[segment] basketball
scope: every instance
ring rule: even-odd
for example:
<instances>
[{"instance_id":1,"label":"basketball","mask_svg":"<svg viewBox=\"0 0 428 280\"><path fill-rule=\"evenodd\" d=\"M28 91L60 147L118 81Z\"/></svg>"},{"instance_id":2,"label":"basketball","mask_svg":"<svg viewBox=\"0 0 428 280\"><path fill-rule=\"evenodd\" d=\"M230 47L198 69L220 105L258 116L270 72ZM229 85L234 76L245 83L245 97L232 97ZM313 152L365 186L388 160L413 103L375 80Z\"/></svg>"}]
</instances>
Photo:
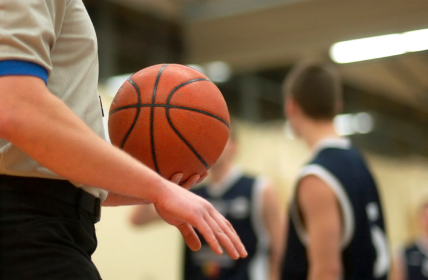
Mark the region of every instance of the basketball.
<instances>
[{"instance_id":1,"label":"basketball","mask_svg":"<svg viewBox=\"0 0 428 280\"><path fill-rule=\"evenodd\" d=\"M205 75L190 67L176 64L161 64L145 68L134 74L125 81L115 96L109 111L108 129L112 144L122 149L167 179L171 178L175 173L183 173L182 183L194 174L204 174L216 161L222 153L229 135L230 118L226 103L219 89Z\"/></svg>"}]
</instances>

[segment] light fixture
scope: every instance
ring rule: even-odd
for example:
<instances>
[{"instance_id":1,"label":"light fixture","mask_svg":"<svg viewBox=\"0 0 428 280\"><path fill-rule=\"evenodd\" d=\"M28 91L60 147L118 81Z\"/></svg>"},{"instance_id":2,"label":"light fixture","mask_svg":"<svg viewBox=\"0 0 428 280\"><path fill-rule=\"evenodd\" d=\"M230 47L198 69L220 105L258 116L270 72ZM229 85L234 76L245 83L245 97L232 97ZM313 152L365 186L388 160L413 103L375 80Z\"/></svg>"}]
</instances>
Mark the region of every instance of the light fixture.
<instances>
[{"instance_id":1,"label":"light fixture","mask_svg":"<svg viewBox=\"0 0 428 280\"><path fill-rule=\"evenodd\" d=\"M205 68L207 76L214 82L221 83L225 82L229 80L231 76L231 71L230 67L226 62L220 61L214 61L206 64L204 68Z\"/></svg>"},{"instance_id":2,"label":"light fixture","mask_svg":"<svg viewBox=\"0 0 428 280\"><path fill-rule=\"evenodd\" d=\"M330 56L333 61L337 63L347 63L367 60L403 54L409 52L414 52L428 49L428 29L423 29L421 30L411 31L403 33L392 34L366 38L359 39L340 42L333 44L330 49Z\"/></svg>"},{"instance_id":3,"label":"light fixture","mask_svg":"<svg viewBox=\"0 0 428 280\"><path fill-rule=\"evenodd\" d=\"M212 81L216 83L221 83L225 82L229 80L232 74L230 66L225 62L221 61L211 61L213 62L209 62L202 65L196 64L190 64L186 65L206 75Z\"/></svg>"},{"instance_id":4,"label":"light fixture","mask_svg":"<svg viewBox=\"0 0 428 280\"><path fill-rule=\"evenodd\" d=\"M339 135L344 136L356 134L365 134L369 133L373 130L374 126L374 121L372 115L368 113L364 112L353 114L345 114L337 115L334 119L334 124L336 131Z\"/></svg>"}]
</instances>

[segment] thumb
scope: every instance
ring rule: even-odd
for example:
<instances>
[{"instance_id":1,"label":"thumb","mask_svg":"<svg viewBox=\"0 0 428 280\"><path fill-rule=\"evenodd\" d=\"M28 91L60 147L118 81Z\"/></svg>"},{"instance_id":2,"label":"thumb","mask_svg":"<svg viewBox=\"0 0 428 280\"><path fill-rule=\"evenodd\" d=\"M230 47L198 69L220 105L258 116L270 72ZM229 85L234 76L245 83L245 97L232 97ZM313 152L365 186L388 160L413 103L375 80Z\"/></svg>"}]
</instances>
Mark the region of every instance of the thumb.
<instances>
[{"instance_id":1,"label":"thumb","mask_svg":"<svg viewBox=\"0 0 428 280\"><path fill-rule=\"evenodd\" d=\"M183 223L177 226L177 227L181 233L188 247L193 251L198 251L201 247L201 243L198 236L193 228L187 223Z\"/></svg>"}]
</instances>

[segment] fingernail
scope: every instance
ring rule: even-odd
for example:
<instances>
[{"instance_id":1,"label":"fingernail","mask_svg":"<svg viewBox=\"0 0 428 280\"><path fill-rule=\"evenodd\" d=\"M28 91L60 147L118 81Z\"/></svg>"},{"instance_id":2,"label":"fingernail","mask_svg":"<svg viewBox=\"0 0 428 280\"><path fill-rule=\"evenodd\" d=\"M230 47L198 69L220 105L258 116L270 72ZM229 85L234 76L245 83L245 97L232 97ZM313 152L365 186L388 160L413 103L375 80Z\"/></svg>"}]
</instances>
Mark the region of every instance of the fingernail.
<instances>
[{"instance_id":1,"label":"fingernail","mask_svg":"<svg viewBox=\"0 0 428 280\"><path fill-rule=\"evenodd\" d=\"M243 248L242 248L245 255L244 257L246 257L248 254L244 246Z\"/></svg>"}]
</instances>

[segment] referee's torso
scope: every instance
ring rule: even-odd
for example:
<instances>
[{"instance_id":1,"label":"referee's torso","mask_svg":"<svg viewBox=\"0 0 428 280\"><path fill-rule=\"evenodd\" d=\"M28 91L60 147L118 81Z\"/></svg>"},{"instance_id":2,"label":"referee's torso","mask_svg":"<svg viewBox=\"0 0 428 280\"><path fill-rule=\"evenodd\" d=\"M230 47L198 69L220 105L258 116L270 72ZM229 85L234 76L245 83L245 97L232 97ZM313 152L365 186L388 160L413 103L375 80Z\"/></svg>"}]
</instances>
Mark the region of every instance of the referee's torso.
<instances>
[{"instance_id":1,"label":"referee's torso","mask_svg":"<svg viewBox=\"0 0 428 280\"><path fill-rule=\"evenodd\" d=\"M341 254L342 268L342 279L353 280L386 279L389 268L389 252L385 232L385 228L381 204L375 182L363 159L360 154L347 139L327 139L318 144L314 159L302 169L299 175L299 180L306 176L311 175L317 176L331 187L336 196L339 203L343 219L342 226ZM282 267L282 279L306 280L309 267L308 259L306 254L308 241L307 233L302 221L296 201L296 197L294 197L291 207L285 254Z\"/></svg>"}]
</instances>

